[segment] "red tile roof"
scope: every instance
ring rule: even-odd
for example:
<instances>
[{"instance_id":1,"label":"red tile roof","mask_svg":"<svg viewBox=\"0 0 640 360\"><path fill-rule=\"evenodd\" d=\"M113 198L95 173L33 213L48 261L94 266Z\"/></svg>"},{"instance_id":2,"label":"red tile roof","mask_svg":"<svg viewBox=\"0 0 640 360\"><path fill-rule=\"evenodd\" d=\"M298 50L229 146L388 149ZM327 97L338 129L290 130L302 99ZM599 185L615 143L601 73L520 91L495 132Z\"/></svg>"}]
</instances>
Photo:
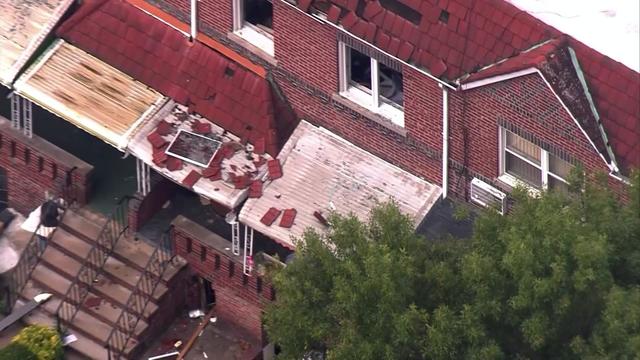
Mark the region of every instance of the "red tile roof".
<instances>
[{"instance_id":1,"label":"red tile roof","mask_svg":"<svg viewBox=\"0 0 640 360\"><path fill-rule=\"evenodd\" d=\"M255 143L264 141L267 153L277 155L279 139L274 118L274 107L271 87L267 80L244 68L198 41L192 42L178 31L122 0L98 0L85 2L58 30L57 34L64 39L166 95L183 104L232 133Z\"/></svg>"},{"instance_id":2,"label":"red tile roof","mask_svg":"<svg viewBox=\"0 0 640 360\"><path fill-rule=\"evenodd\" d=\"M301 1L297 3L300 10L313 12L317 9L330 15L329 21L337 23L351 33L375 45L384 51L424 69L439 78L451 82L468 74L473 74L487 66L518 55L524 51L548 40L562 37L562 33L525 12L502 0L396 0L419 14L419 21L414 23L394 9L387 9L377 0L367 1L363 9L357 8L360 2L345 0L319 0ZM640 167L640 74L569 37L567 42L575 52L586 79L587 84L621 168ZM505 73L538 62L547 48L543 48L485 72L483 76ZM440 18L443 11L448 13L448 19L445 23ZM334 7L338 7L340 11L337 17Z\"/></svg>"}]
</instances>

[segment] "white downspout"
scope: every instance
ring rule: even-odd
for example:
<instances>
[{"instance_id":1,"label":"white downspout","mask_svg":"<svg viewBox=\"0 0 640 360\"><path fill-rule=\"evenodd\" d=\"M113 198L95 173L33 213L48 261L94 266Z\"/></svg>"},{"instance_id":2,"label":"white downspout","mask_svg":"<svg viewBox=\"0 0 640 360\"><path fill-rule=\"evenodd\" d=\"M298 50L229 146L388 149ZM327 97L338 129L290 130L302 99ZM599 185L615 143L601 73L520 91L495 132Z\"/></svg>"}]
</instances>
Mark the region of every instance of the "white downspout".
<instances>
[{"instance_id":1,"label":"white downspout","mask_svg":"<svg viewBox=\"0 0 640 360\"><path fill-rule=\"evenodd\" d=\"M190 31L190 36L192 42L196 39L198 29L197 28L197 1L199 0L191 0L191 10Z\"/></svg>"},{"instance_id":2,"label":"white downspout","mask_svg":"<svg viewBox=\"0 0 640 360\"><path fill-rule=\"evenodd\" d=\"M442 198L445 199L448 194L448 149L449 135L448 100L448 89L440 84L440 86L443 90L443 98L442 139L443 142L442 147Z\"/></svg>"}]
</instances>

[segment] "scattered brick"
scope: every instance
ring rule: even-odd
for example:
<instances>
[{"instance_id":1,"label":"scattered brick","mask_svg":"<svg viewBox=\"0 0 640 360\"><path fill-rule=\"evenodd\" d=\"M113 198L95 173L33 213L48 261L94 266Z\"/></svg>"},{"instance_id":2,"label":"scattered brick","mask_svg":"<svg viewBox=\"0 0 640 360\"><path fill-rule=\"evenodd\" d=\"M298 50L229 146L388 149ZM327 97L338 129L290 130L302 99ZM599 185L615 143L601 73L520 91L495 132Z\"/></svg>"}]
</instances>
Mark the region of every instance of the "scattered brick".
<instances>
[{"instance_id":1,"label":"scattered brick","mask_svg":"<svg viewBox=\"0 0 640 360\"><path fill-rule=\"evenodd\" d=\"M190 188L192 188L202 176L198 171L193 170L183 179L182 183L185 187Z\"/></svg>"},{"instance_id":2,"label":"scattered brick","mask_svg":"<svg viewBox=\"0 0 640 360\"><path fill-rule=\"evenodd\" d=\"M258 198L262 196L263 183L259 180L254 180L251 184L249 188L249 192L248 197L251 198Z\"/></svg>"},{"instance_id":3,"label":"scattered brick","mask_svg":"<svg viewBox=\"0 0 640 360\"><path fill-rule=\"evenodd\" d=\"M272 207L271 207L263 216L260 221L265 225L270 227L272 223L277 219L281 212L282 211L276 208Z\"/></svg>"},{"instance_id":4,"label":"scattered brick","mask_svg":"<svg viewBox=\"0 0 640 360\"><path fill-rule=\"evenodd\" d=\"M163 120L159 122L157 127L156 128L156 132L162 136L166 136L167 135L171 132L172 126L167 121Z\"/></svg>"},{"instance_id":5,"label":"scattered brick","mask_svg":"<svg viewBox=\"0 0 640 360\"><path fill-rule=\"evenodd\" d=\"M174 157L169 157L166 162L166 166L169 171L177 171L182 169L183 165L183 161Z\"/></svg>"},{"instance_id":6,"label":"scattered brick","mask_svg":"<svg viewBox=\"0 0 640 360\"><path fill-rule=\"evenodd\" d=\"M292 226L297 213L296 209L292 208L288 209L284 210L284 211L279 224L281 227L290 228Z\"/></svg>"},{"instance_id":7,"label":"scattered brick","mask_svg":"<svg viewBox=\"0 0 640 360\"><path fill-rule=\"evenodd\" d=\"M147 136L147 140L150 142L154 149L155 148L159 148L168 143L168 141L161 136L157 131L153 131Z\"/></svg>"},{"instance_id":8,"label":"scattered brick","mask_svg":"<svg viewBox=\"0 0 640 360\"><path fill-rule=\"evenodd\" d=\"M325 226L329 227L329 223L322 213L318 211L314 211L313 215L314 215L319 222Z\"/></svg>"},{"instance_id":9,"label":"scattered brick","mask_svg":"<svg viewBox=\"0 0 640 360\"><path fill-rule=\"evenodd\" d=\"M268 171L270 179L274 180L279 178L282 177L282 172L281 165L279 159L275 159L267 161Z\"/></svg>"},{"instance_id":10,"label":"scattered brick","mask_svg":"<svg viewBox=\"0 0 640 360\"><path fill-rule=\"evenodd\" d=\"M218 165L210 165L209 167L203 170L202 175L203 177L207 178L211 178L215 176L220 174L221 170L221 167Z\"/></svg>"}]
</instances>

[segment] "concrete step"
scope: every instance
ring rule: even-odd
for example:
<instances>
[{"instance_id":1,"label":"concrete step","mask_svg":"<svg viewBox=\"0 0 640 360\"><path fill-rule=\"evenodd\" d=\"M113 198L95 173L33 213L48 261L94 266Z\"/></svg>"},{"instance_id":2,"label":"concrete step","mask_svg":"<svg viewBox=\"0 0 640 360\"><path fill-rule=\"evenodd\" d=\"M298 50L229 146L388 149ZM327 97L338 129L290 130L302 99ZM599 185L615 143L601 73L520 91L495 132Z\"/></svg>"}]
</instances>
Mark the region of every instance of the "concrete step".
<instances>
[{"instance_id":1,"label":"concrete step","mask_svg":"<svg viewBox=\"0 0 640 360\"><path fill-rule=\"evenodd\" d=\"M105 340L100 336L105 335L100 331L106 328L112 328L116 323L121 313L123 307L122 303L116 303L95 290L91 290L85 299L85 301L75 319L81 318L90 321L89 316L95 319L97 325L86 328L82 327L80 323L74 320L72 326L77 327L82 331L86 331L86 335L93 337L97 340ZM47 267L43 264L39 264L33 271L31 279L25 287L22 294L26 299L30 299L38 293L43 292L50 292L60 299L62 299L71 285L71 280L57 273L57 271ZM143 318L137 323L135 334L139 338L148 327L147 321ZM52 314L57 313L57 304L54 308L50 309ZM152 314L149 310L151 303L148 303L146 311Z\"/></svg>"},{"instance_id":2,"label":"concrete step","mask_svg":"<svg viewBox=\"0 0 640 360\"><path fill-rule=\"evenodd\" d=\"M89 219L79 213L79 211L67 210L61 224L61 227L79 237L84 237L92 240L96 240L107 220L106 218L93 217L93 219Z\"/></svg>"},{"instance_id":3,"label":"concrete step","mask_svg":"<svg viewBox=\"0 0 640 360\"><path fill-rule=\"evenodd\" d=\"M101 360L108 360L108 354L103 345L85 336L81 333L72 330L71 332L79 339L67 346L71 348L82 355L90 359ZM22 318L24 323L31 325L36 325L34 324L49 326L55 328L56 325L54 316L42 309L36 309L28 315ZM17 305L21 305L25 303L23 300L18 300ZM48 300L52 301L53 299Z\"/></svg>"},{"instance_id":4,"label":"concrete step","mask_svg":"<svg viewBox=\"0 0 640 360\"><path fill-rule=\"evenodd\" d=\"M45 258L43 259L56 268L56 264L62 264L73 259L78 265L78 269L60 269L62 273L70 274L73 278L79 269L80 265L87 257L91 248L91 244L75 236L63 229L58 229L51 240L44 255L52 248L50 257L55 255L60 259L53 259L49 261ZM137 282L141 275L140 271L124 263L113 257L109 257L105 263L103 270L107 278L111 281L116 282L130 291L119 291L114 294L127 294L134 289ZM166 286L161 283L156 289L152 301L157 303L167 290ZM120 301L120 298L114 297L114 301ZM112 296L108 292L105 296ZM68 272L74 270L71 274Z\"/></svg>"}]
</instances>

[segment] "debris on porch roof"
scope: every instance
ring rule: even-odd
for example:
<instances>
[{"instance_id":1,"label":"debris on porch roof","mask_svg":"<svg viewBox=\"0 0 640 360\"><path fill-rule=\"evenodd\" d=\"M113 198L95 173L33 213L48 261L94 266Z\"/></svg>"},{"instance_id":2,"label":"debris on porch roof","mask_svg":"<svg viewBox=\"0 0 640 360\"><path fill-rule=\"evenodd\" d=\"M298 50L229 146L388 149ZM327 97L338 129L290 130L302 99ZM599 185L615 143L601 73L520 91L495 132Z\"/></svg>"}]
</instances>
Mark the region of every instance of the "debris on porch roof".
<instances>
[{"instance_id":1,"label":"debris on porch roof","mask_svg":"<svg viewBox=\"0 0 640 360\"><path fill-rule=\"evenodd\" d=\"M260 196L262 192L257 190L255 183L261 183L268 171L266 163L273 158L268 154L260 154L250 151L254 146L249 143L242 143L239 137L211 122L206 118L183 105L171 101L160 110L155 117L143 125L130 144L130 151L165 176L203 196L232 209L237 207L250 193L254 196ZM180 131L193 131L194 127L203 130L209 128L210 132L192 136L203 137L220 142L220 146L214 154L207 166L200 166L167 153L166 145L172 142ZM200 151L194 143L187 143L195 151ZM159 148L153 145L163 143ZM162 138L163 142L157 141L158 137Z\"/></svg>"},{"instance_id":2,"label":"debris on porch roof","mask_svg":"<svg viewBox=\"0 0 640 360\"><path fill-rule=\"evenodd\" d=\"M191 42L184 34L123 0L100 0L85 3L56 31L59 36L182 104L219 126L238 136L258 145L258 153L266 152L274 156L278 153L281 135L274 117L275 99L268 81L198 41ZM202 125L194 124L197 133L206 133L207 124Z\"/></svg>"},{"instance_id":3,"label":"debris on porch roof","mask_svg":"<svg viewBox=\"0 0 640 360\"><path fill-rule=\"evenodd\" d=\"M306 228L311 227L322 231L326 230L326 220L321 213L328 213L334 210L342 214L352 213L364 220L376 202L394 199L398 204L401 210L412 218L417 226L441 194L441 188L417 177L361 149L327 130L302 121L298 126L278 157L281 164L282 177L275 180L268 180L263 186L263 195L259 198L249 198L241 210L239 217L240 221L289 248L295 248L292 238L300 238ZM278 209L285 209L278 226L272 226L282 212Z\"/></svg>"}]
</instances>

